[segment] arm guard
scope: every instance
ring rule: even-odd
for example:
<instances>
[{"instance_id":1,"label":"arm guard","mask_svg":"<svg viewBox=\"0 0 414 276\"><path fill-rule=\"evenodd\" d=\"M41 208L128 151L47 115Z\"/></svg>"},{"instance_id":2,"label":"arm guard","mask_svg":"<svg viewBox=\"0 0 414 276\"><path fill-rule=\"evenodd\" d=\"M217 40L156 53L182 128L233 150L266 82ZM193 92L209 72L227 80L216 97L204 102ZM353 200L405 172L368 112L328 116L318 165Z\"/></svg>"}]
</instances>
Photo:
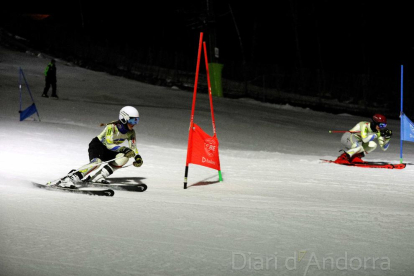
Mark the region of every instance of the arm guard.
<instances>
[{"instance_id":1,"label":"arm guard","mask_svg":"<svg viewBox=\"0 0 414 276\"><path fill-rule=\"evenodd\" d=\"M390 142L391 138L389 138L379 137L378 140L380 146L383 151L386 151L388 149Z\"/></svg>"}]
</instances>

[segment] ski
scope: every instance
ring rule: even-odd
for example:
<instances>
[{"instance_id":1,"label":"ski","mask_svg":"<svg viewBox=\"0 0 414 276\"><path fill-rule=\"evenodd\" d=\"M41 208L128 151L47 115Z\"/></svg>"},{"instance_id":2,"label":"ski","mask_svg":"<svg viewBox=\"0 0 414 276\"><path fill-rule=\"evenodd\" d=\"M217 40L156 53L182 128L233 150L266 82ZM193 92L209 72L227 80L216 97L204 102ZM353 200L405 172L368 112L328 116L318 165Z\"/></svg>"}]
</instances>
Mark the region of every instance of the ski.
<instances>
[{"instance_id":1,"label":"ski","mask_svg":"<svg viewBox=\"0 0 414 276\"><path fill-rule=\"evenodd\" d=\"M114 196L115 192L111 189L105 188L75 187L62 187L54 185L49 185L32 182L32 184L36 187L45 189L50 190L60 191L67 192L75 193L92 195L103 196Z\"/></svg>"},{"instance_id":2,"label":"ski","mask_svg":"<svg viewBox=\"0 0 414 276\"><path fill-rule=\"evenodd\" d=\"M99 183L88 182L86 183L87 187L92 187L109 188L115 190L133 191L136 192L143 192L147 190L147 185L145 184L121 184L111 183L109 184Z\"/></svg>"},{"instance_id":3,"label":"ski","mask_svg":"<svg viewBox=\"0 0 414 276\"><path fill-rule=\"evenodd\" d=\"M393 164L385 162L371 162L351 163L335 163L335 161L333 160L329 160L321 159L322 162L327 163L332 163L340 165L350 166L368 168L375 168L394 169L403 169L405 168L407 164L405 163L397 164Z\"/></svg>"}]
</instances>

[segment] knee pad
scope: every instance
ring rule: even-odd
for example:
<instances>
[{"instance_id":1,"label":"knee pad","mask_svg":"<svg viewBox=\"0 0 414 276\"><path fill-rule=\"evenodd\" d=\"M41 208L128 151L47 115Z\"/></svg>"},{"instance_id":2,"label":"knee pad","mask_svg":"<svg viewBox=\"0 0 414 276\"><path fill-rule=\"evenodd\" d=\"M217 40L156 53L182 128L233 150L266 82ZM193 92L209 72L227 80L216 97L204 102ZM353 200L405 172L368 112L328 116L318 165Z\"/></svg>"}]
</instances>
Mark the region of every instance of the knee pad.
<instances>
[{"instance_id":1,"label":"knee pad","mask_svg":"<svg viewBox=\"0 0 414 276\"><path fill-rule=\"evenodd\" d=\"M126 156L125 158L123 153L120 153L116 155L116 159L118 159L109 163L110 164L112 168L119 168L123 166L127 163L129 159Z\"/></svg>"},{"instance_id":2,"label":"knee pad","mask_svg":"<svg viewBox=\"0 0 414 276\"><path fill-rule=\"evenodd\" d=\"M100 158L93 158L93 160L92 158L90 162L93 163L95 163L99 165L100 163L101 165L102 161Z\"/></svg>"},{"instance_id":3,"label":"knee pad","mask_svg":"<svg viewBox=\"0 0 414 276\"><path fill-rule=\"evenodd\" d=\"M373 141L372 141L368 142L368 143L364 145L365 152L369 153L370 152L374 151L376 149L377 145L377 143Z\"/></svg>"}]
</instances>

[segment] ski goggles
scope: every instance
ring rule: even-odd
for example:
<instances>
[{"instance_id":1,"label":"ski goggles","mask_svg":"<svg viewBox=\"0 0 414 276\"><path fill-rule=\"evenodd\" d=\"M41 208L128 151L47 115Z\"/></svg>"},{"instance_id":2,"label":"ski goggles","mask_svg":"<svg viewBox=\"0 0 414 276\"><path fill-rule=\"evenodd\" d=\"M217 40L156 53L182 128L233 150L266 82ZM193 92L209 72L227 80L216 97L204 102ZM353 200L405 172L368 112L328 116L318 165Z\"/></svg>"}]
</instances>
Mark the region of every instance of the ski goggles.
<instances>
[{"instance_id":1,"label":"ski goggles","mask_svg":"<svg viewBox=\"0 0 414 276\"><path fill-rule=\"evenodd\" d=\"M385 123L378 123L379 128L381 128L381 129L386 127L388 125Z\"/></svg>"},{"instance_id":2,"label":"ski goggles","mask_svg":"<svg viewBox=\"0 0 414 276\"><path fill-rule=\"evenodd\" d=\"M134 125L138 124L139 120L139 117L132 117L128 120L128 124Z\"/></svg>"}]
</instances>

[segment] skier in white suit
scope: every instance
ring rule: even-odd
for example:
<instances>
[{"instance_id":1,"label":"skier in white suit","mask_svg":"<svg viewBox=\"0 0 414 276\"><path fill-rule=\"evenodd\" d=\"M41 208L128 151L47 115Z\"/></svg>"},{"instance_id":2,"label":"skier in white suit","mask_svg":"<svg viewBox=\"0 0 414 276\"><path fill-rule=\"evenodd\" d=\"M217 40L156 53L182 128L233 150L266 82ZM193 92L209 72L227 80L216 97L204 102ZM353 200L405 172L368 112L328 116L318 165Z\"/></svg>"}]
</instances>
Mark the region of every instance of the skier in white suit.
<instances>
[{"instance_id":1,"label":"skier in white suit","mask_svg":"<svg viewBox=\"0 0 414 276\"><path fill-rule=\"evenodd\" d=\"M130 158L134 158L133 166L138 167L142 166L143 162L142 158L139 154L136 145L136 135L133 128L139 121L139 114L137 109L131 106L125 106L120 111L119 116L119 120L108 123L103 131L90 142L88 151L89 155L90 163L87 164L76 170L72 170L58 185L64 187L69 187L80 182L90 173L101 166L102 161L114 160L104 166L91 177L88 181L100 183L110 183L105 179L126 164ZM124 141L128 141L128 146L120 146Z\"/></svg>"},{"instance_id":2,"label":"skier in white suit","mask_svg":"<svg viewBox=\"0 0 414 276\"><path fill-rule=\"evenodd\" d=\"M386 128L387 124L387 120L385 116L380 114L375 114L372 118L372 122L363 121L354 126L349 132L342 134L341 143L348 149L335 160L335 163L359 163L363 162L362 158L377 148L377 143L373 140L377 139L380 146L383 151L387 150L389 146L392 134L392 131Z\"/></svg>"}]
</instances>

